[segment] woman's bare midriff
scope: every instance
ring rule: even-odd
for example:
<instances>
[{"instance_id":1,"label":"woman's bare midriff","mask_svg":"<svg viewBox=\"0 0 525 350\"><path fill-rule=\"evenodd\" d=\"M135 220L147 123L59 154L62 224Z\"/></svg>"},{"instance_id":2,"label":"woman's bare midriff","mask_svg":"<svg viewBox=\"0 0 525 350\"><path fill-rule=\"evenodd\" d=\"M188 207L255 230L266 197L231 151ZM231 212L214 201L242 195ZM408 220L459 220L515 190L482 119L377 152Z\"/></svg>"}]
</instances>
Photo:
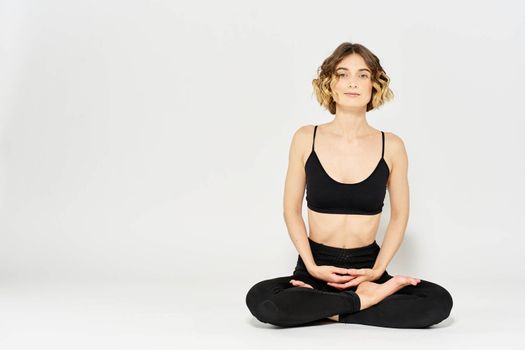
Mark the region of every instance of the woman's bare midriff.
<instances>
[{"instance_id":1,"label":"woman's bare midriff","mask_svg":"<svg viewBox=\"0 0 525 350\"><path fill-rule=\"evenodd\" d=\"M375 241L380 221L381 213L373 215L363 215L341 214L323 213L315 212L308 208L308 215L309 237L315 242L334 247L345 248L356 248L370 245Z\"/></svg>"}]
</instances>

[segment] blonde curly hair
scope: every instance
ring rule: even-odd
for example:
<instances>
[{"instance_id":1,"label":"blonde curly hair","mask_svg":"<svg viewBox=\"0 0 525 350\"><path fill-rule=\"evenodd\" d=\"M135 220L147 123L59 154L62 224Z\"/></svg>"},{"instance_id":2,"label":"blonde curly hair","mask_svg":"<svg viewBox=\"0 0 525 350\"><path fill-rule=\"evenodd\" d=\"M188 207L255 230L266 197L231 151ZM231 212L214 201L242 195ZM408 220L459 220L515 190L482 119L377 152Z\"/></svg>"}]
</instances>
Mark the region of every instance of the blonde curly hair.
<instances>
[{"instance_id":1,"label":"blonde curly hair","mask_svg":"<svg viewBox=\"0 0 525 350\"><path fill-rule=\"evenodd\" d=\"M371 99L367 105L366 112L374 109L393 99L394 95L393 91L389 88L390 79L382 67L379 58L363 45L355 43L344 42L337 47L330 56L325 59L322 64L317 70L317 77L311 81L317 101L332 114L335 115L336 111L336 104L332 94L332 86L339 78L335 73L335 67L347 56L351 54L358 54L363 58L366 64L371 71L372 87Z\"/></svg>"}]
</instances>

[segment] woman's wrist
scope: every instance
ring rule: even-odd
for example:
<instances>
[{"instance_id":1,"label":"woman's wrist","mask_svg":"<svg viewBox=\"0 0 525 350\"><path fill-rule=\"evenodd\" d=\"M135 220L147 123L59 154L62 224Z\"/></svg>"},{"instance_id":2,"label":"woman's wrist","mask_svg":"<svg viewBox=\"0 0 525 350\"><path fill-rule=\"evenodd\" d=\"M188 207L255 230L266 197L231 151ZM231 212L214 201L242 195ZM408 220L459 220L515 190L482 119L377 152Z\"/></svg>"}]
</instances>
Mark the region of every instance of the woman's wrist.
<instances>
[{"instance_id":1,"label":"woman's wrist","mask_svg":"<svg viewBox=\"0 0 525 350\"><path fill-rule=\"evenodd\" d=\"M318 266L314 263L315 264L311 264L307 266L306 267L308 272L312 275L314 275L315 272Z\"/></svg>"}]
</instances>

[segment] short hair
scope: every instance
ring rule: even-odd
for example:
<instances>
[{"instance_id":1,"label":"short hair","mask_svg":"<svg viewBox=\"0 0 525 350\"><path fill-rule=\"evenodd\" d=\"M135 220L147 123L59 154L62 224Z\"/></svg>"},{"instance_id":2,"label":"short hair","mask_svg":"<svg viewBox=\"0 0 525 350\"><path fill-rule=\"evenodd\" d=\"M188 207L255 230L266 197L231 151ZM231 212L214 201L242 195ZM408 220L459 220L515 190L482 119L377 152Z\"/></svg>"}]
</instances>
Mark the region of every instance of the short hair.
<instances>
[{"instance_id":1,"label":"short hair","mask_svg":"<svg viewBox=\"0 0 525 350\"><path fill-rule=\"evenodd\" d=\"M335 74L335 67L347 56L351 54L358 54L363 58L366 64L371 71L372 87L371 99L367 105L366 112L378 108L386 102L392 100L395 95L389 87L390 79L381 65L379 58L363 45L355 43L344 42L337 47L330 56L325 59L322 64L317 70L317 77L313 79L312 83L317 101L332 114L335 115L336 111L336 103L333 98L331 85L340 78Z\"/></svg>"}]
</instances>

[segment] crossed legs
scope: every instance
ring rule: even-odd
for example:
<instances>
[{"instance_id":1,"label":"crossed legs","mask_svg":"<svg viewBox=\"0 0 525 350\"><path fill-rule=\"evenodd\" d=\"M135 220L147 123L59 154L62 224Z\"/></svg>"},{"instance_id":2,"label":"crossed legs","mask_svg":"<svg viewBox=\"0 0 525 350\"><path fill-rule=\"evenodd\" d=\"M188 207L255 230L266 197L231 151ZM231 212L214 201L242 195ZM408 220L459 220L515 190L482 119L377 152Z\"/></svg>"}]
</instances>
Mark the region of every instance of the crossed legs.
<instances>
[{"instance_id":1,"label":"crossed legs","mask_svg":"<svg viewBox=\"0 0 525 350\"><path fill-rule=\"evenodd\" d=\"M340 291L331 291L316 289L320 281L291 275L265 280L257 283L251 287L246 296L246 303L252 314L261 322L273 324L279 326L295 326L326 318L345 323L354 323L399 328L420 328L429 326L440 322L448 316L452 307L452 298L446 289L434 283L405 276L388 276L378 283L372 282L362 282L355 291L350 290ZM292 279L299 282L290 283Z\"/></svg>"}]
</instances>

